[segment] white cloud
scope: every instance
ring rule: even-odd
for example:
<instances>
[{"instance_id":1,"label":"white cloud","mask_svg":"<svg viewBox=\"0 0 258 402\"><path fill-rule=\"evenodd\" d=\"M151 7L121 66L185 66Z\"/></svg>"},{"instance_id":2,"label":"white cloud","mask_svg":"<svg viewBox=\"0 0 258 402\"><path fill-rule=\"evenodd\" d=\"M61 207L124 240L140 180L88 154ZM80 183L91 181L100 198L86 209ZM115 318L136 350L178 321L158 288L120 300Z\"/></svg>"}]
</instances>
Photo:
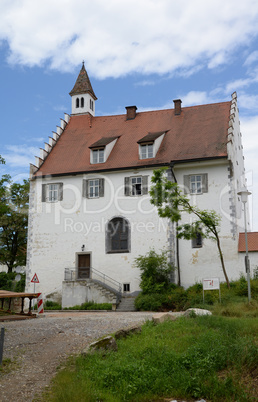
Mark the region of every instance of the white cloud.
<instances>
[{"instance_id":1,"label":"white cloud","mask_svg":"<svg viewBox=\"0 0 258 402\"><path fill-rule=\"evenodd\" d=\"M211 99L207 92L203 91L191 91L186 94L178 97L182 100L182 106L190 106L204 104L211 103Z\"/></svg>"},{"instance_id":2,"label":"white cloud","mask_svg":"<svg viewBox=\"0 0 258 402\"><path fill-rule=\"evenodd\" d=\"M258 231L258 221L257 206L257 202L254 201L258 199L258 157L257 159L258 151L258 140L257 142L258 134L258 115L251 118L245 118L241 119L241 127L243 147L244 154L245 160L246 176L248 180L248 188L252 193L251 199L253 200L252 205L253 210L251 215L252 221L252 230Z\"/></svg>"},{"instance_id":3,"label":"white cloud","mask_svg":"<svg viewBox=\"0 0 258 402\"><path fill-rule=\"evenodd\" d=\"M195 70L197 66L207 65L210 69L229 62L231 53L239 46L248 44L258 33L257 19L258 15L258 4L256 0L247 0L243 3L232 0L210 0L206 2L202 0L181 0L180 3L170 0L108 0L45 0L41 2L33 0L1 0L0 41L7 41L10 49L9 63L30 66L48 65L52 68L69 72L85 58L87 68L91 75L100 78L122 76L132 72L165 74L180 70L184 75Z\"/></svg>"},{"instance_id":4,"label":"white cloud","mask_svg":"<svg viewBox=\"0 0 258 402\"><path fill-rule=\"evenodd\" d=\"M34 157L35 155L39 155L39 149L35 147L28 147L26 143L25 145L6 145L4 150L2 153L2 155L6 161L6 165L10 165L13 168L17 167L20 168L24 168L28 169L28 167L30 163L34 163Z\"/></svg>"},{"instance_id":5,"label":"white cloud","mask_svg":"<svg viewBox=\"0 0 258 402\"><path fill-rule=\"evenodd\" d=\"M244 65L249 66L254 63L258 61L258 51L255 51L251 53L247 58L244 64Z\"/></svg>"}]
</instances>

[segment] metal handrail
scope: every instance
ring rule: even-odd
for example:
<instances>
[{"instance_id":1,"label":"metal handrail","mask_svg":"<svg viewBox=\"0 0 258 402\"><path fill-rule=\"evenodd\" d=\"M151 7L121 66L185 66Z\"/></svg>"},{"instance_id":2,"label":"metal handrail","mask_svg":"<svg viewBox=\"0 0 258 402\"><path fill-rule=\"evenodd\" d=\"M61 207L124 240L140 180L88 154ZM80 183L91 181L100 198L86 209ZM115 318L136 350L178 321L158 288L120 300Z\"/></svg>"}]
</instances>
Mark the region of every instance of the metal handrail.
<instances>
[{"instance_id":1,"label":"metal handrail","mask_svg":"<svg viewBox=\"0 0 258 402\"><path fill-rule=\"evenodd\" d=\"M90 267L90 279L103 285L113 291L114 291L120 295L122 294L122 284L116 280L92 267ZM76 273L77 269L73 268L65 268L65 272L64 279L66 281L74 281L79 279L76 277ZM97 277L101 278L99 279L95 278Z\"/></svg>"}]
</instances>

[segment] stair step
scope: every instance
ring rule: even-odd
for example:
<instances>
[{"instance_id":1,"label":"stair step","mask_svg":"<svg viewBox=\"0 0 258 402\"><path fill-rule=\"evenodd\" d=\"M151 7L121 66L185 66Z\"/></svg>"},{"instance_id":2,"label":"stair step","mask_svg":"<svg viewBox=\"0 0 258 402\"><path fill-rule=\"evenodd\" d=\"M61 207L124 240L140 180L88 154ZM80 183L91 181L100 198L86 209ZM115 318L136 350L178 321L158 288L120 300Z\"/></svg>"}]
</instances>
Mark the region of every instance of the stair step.
<instances>
[{"instance_id":1,"label":"stair step","mask_svg":"<svg viewBox=\"0 0 258 402\"><path fill-rule=\"evenodd\" d=\"M136 310L134 304L135 297L122 297L122 299L117 309L119 311L134 311Z\"/></svg>"}]
</instances>

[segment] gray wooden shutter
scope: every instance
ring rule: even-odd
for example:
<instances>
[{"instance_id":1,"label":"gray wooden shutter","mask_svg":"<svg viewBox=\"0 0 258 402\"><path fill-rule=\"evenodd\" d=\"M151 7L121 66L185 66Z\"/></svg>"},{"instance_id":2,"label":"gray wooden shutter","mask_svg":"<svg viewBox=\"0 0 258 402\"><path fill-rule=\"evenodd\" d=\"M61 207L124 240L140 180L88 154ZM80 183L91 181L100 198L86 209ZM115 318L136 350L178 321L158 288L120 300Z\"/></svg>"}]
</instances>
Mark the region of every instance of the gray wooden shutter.
<instances>
[{"instance_id":1,"label":"gray wooden shutter","mask_svg":"<svg viewBox=\"0 0 258 402\"><path fill-rule=\"evenodd\" d=\"M130 196L130 177L125 177L124 180L124 195L126 196Z\"/></svg>"},{"instance_id":2,"label":"gray wooden shutter","mask_svg":"<svg viewBox=\"0 0 258 402\"><path fill-rule=\"evenodd\" d=\"M99 179L99 197L104 197L104 178L100 178L102 179Z\"/></svg>"},{"instance_id":3,"label":"gray wooden shutter","mask_svg":"<svg viewBox=\"0 0 258 402\"><path fill-rule=\"evenodd\" d=\"M63 183L57 183L58 185L58 200L61 201L63 200Z\"/></svg>"},{"instance_id":4,"label":"gray wooden shutter","mask_svg":"<svg viewBox=\"0 0 258 402\"><path fill-rule=\"evenodd\" d=\"M42 184L42 202L46 202L46 191L47 187L46 189L47 184Z\"/></svg>"},{"instance_id":5,"label":"gray wooden shutter","mask_svg":"<svg viewBox=\"0 0 258 402\"><path fill-rule=\"evenodd\" d=\"M84 179L83 180L83 185L82 196L86 198L88 198L88 180Z\"/></svg>"},{"instance_id":6,"label":"gray wooden shutter","mask_svg":"<svg viewBox=\"0 0 258 402\"><path fill-rule=\"evenodd\" d=\"M148 176L142 176L142 194L144 195L148 194Z\"/></svg>"},{"instance_id":7,"label":"gray wooden shutter","mask_svg":"<svg viewBox=\"0 0 258 402\"><path fill-rule=\"evenodd\" d=\"M203 193L207 193L208 191L208 174L206 173L207 174L202 174L202 191Z\"/></svg>"},{"instance_id":8,"label":"gray wooden shutter","mask_svg":"<svg viewBox=\"0 0 258 402\"><path fill-rule=\"evenodd\" d=\"M190 192L190 177L189 175L185 175L183 176L184 184L184 192L185 194L189 194Z\"/></svg>"}]
</instances>

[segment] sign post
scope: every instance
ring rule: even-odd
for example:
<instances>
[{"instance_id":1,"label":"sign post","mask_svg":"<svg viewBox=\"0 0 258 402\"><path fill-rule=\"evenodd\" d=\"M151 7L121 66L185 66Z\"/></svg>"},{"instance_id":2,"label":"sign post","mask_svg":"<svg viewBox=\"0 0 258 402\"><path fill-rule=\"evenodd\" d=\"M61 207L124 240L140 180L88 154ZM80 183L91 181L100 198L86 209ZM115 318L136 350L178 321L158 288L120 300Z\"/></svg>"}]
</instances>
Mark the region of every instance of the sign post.
<instances>
[{"instance_id":1,"label":"sign post","mask_svg":"<svg viewBox=\"0 0 258 402\"><path fill-rule=\"evenodd\" d=\"M5 331L4 327L1 327L0 336L0 366L2 363L3 355L4 339L4 335Z\"/></svg>"},{"instance_id":2,"label":"sign post","mask_svg":"<svg viewBox=\"0 0 258 402\"><path fill-rule=\"evenodd\" d=\"M34 282L34 294L35 292L35 284L40 282L39 281L37 274L35 273L31 281L33 284ZM33 312L34 310L34 298L33 300Z\"/></svg>"},{"instance_id":3,"label":"sign post","mask_svg":"<svg viewBox=\"0 0 258 402\"><path fill-rule=\"evenodd\" d=\"M220 283L220 282L219 278L211 278L209 279L203 279L203 304L204 302L204 291L207 290L219 290L219 299L221 303Z\"/></svg>"}]
</instances>

